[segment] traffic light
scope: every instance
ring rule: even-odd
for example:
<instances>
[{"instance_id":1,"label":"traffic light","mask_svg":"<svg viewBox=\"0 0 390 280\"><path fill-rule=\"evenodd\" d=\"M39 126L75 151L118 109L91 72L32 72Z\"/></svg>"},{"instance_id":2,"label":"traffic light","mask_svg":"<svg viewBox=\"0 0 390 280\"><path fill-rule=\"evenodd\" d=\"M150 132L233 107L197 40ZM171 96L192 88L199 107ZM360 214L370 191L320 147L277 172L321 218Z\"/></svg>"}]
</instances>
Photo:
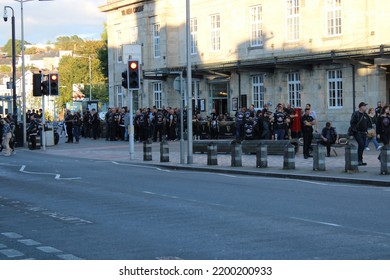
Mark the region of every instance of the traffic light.
<instances>
[{"instance_id":1,"label":"traffic light","mask_svg":"<svg viewBox=\"0 0 390 280\"><path fill-rule=\"evenodd\" d=\"M122 87L127 88L128 88L127 79L127 71L123 71L125 72L122 72Z\"/></svg>"},{"instance_id":2,"label":"traffic light","mask_svg":"<svg viewBox=\"0 0 390 280\"><path fill-rule=\"evenodd\" d=\"M129 80L128 88L131 89L136 89L136 90L140 89L140 68L139 61L137 60L129 60L128 62Z\"/></svg>"},{"instance_id":3,"label":"traffic light","mask_svg":"<svg viewBox=\"0 0 390 280\"><path fill-rule=\"evenodd\" d=\"M42 91L42 95L48 95L49 93L49 88L48 81L46 80L42 82L41 85Z\"/></svg>"},{"instance_id":4,"label":"traffic light","mask_svg":"<svg viewBox=\"0 0 390 280\"><path fill-rule=\"evenodd\" d=\"M49 94L52 95L56 96L59 95L59 77L58 73L50 73L49 76Z\"/></svg>"},{"instance_id":5,"label":"traffic light","mask_svg":"<svg viewBox=\"0 0 390 280\"><path fill-rule=\"evenodd\" d=\"M42 87L41 83L42 75L40 74L35 74L34 72L33 77L33 96L42 96Z\"/></svg>"}]
</instances>

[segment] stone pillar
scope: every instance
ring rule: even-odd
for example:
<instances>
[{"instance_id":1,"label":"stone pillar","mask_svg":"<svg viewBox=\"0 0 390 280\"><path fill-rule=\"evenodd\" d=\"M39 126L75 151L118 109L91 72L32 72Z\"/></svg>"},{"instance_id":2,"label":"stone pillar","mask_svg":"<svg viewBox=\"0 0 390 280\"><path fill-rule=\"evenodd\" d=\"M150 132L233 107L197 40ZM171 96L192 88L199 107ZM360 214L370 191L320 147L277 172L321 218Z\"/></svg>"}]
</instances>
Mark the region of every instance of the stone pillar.
<instances>
[{"instance_id":1,"label":"stone pillar","mask_svg":"<svg viewBox=\"0 0 390 280\"><path fill-rule=\"evenodd\" d=\"M268 163L267 159L268 151L267 145L263 143L261 143L257 146L256 153L256 168L266 168L268 167Z\"/></svg>"},{"instance_id":2,"label":"stone pillar","mask_svg":"<svg viewBox=\"0 0 390 280\"><path fill-rule=\"evenodd\" d=\"M152 146L151 142L150 142L147 140L143 142L143 160L146 161L152 161Z\"/></svg>"},{"instance_id":3,"label":"stone pillar","mask_svg":"<svg viewBox=\"0 0 390 280\"><path fill-rule=\"evenodd\" d=\"M169 156L169 146L167 141L165 140L163 140L160 144L160 162L168 162L170 161Z\"/></svg>"},{"instance_id":4,"label":"stone pillar","mask_svg":"<svg viewBox=\"0 0 390 280\"><path fill-rule=\"evenodd\" d=\"M345 147L345 172L350 173L357 173L359 172L358 165L358 152L357 147L352 144L350 144Z\"/></svg>"},{"instance_id":5,"label":"stone pillar","mask_svg":"<svg viewBox=\"0 0 390 280\"><path fill-rule=\"evenodd\" d=\"M295 147L290 143L285 146L284 151L283 165L283 169L295 169Z\"/></svg>"},{"instance_id":6,"label":"stone pillar","mask_svg":"<svg viewBox=\"0 0 390 280\"><path fill-rule=\"evenodd\" d=\"M313 170L316 171L324 171L326 170L325 161L325 146L317 144L319 145L313 145Z\"/></svg>"},{"instance_id":7,"label":"stone pillar","mask_svg":"<svg viewBox=\"0 0 390 280\"><path fill-rule=\"evenodd\" d=\"M207 165L218 165L217 154L217 144L212 142L210 142L207 147Z\"/></svg>"},{"instance_id":8,"label":"stone pillar","mask_svg":"<svg viewBox=\"0 0 390 280\"><path fill-rule=\"evenodd\" d=\"M384 175L389 175L390 173L390 147L389 145L385 145L381 150L380 157L381 168L380 173Z\"/></svg>"},{"instance_id":9,"label":"stone pillar","mask_svg":"<svg viewBox=\"0 0 390 280\"><path fill-rule=\"evenodd\" d=\"M234 141L232 141L231 146L231 167L242 167L242 147L241 143Z\"/></svg>"}]
</instances>

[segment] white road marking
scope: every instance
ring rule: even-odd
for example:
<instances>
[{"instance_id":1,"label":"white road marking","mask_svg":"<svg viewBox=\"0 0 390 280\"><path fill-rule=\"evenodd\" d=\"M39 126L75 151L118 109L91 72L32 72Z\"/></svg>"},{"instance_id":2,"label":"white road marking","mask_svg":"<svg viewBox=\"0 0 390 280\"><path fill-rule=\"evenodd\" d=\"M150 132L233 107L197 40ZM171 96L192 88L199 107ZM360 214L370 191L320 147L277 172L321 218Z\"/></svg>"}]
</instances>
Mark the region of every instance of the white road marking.
<instances>
[{"instance_id":1,"label":"white road marking","mask_svg":"<svg viewBox=\"0 0 390 280\"><path fill-rule=\"evenodd\" d=\"M322 183L313 181L303 180L297 180L295 181L311 184L322 185L326 186L330 184L327 183Z\"/></svg>"},{"instance_id":2,"label":"white road marking","mask_svg":"<svg viewBox=\"0 0 390 280\"><path fill-rule=\"evenodd\" d=\"M27 166L23 165L22 166L19 171L26 174L39 175L43 175L54 176L54 179L59 180L78 180L82 179L81 177L65 178L61 178L61 174L54 173L38 172L25 171L26 167Z\"/></svg>"},{"instance_id":3,"label":"white road marking","mask_svg":"<svg viewBox=\"0 0 390 280\"><path fill-rule=\"evenodd\" d=\"M78 257L71 254L65 254L61 255L56 255L60 258L64 260L83 260L83 259Z\"/></svg>"},{"instance_id":4,"label":"white road marking","mask_svg":"<svg viewBox=\"0 0 390 280\"><path fill-rule=\"evenodd\" d=\"M333 223L318 221L314 220L306 219L295 217L289 217L296 220L297 220L313 223L324 225L335 227L342 227L342 225L335 224Z\"/></svg>"},{"instance_id":5,"label":"white road marking","mask_svg":"<svg viewBox=\"0 0 390 280\"><path fill-rule=\"evenodd\" d=\"M217 175L225 177L236 178L238 177L235 175L231 175L219 173Z\"/></svg>"},{"instance_id":6,"label":"white road marking","mask_svg":"<svg viewBox=\"0 0 390 280\"><path fill-rule=\"evenodd\" d=\"M142 192L146 194L157 195L156 193L145 191Z\"/></svg>"},{"instance_id":7,"label":"white road marking","mask_svg":"<svg viewBox=\"0 0 390 280\"><path fill-rule=\"evenodd\" d=\"M21 252L13 249L3 249L5 250L0 250L0 254L1 253L9 258L13 258L22 256L25 254Z\"/></svg>"},{"instance_id":8,"label":"white road marking","mask_svg":"<svg viewBox=\"0 0 390 280\"><path fill-rule=\"evenodd\" d=\"M47 246L40 246L42 247L37 247L35 248L43 252L48 253L59 253L63 251L57 249L53 247Z\"/></svg>"},{"instance_id":9,"label":"white road marking","mask_svg":"<svg viewBox=\"0 0 390 280\"><path fill-rule=\"evenodd\" d=\"M32 246L41 245L41 243L31 239L21 239L23 240L19 240L17 241L27 246Z\"/></svg>"},{"instance_id":10,"label":"white road marking","mask_svg":"<svg viewBox=\"0 0 390 280\"><path fill-rule=\"evenodd\" d=\"M13 232L6 232L4 233L0 233L3 235L9 238L14 239L23 238L23 236L17 233Z\"/></svg>"}]
</instances>

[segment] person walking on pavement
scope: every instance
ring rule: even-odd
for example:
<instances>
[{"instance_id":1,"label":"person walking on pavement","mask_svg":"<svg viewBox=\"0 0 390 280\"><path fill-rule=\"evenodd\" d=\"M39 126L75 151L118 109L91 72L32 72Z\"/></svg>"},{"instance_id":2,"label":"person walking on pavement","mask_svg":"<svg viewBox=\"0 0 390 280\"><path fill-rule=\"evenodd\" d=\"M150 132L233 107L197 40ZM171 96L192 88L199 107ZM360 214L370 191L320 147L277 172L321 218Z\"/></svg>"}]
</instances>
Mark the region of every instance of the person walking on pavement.
<instances>
[{"instance_id":1,"label":"person walking on pavement","mask_svg":"<svg viewBox=\"0 0 390 280\"><path fill-rule=\"evenodd\" d=\"M310 157L312 157L309 152L313 137L313 127L315 124L315 120L310 114L310 108L305 108L305 112L303 116L301 118L302 127L303 139L303 150L304 158L306 159Z\"/></svg>"},{"instance_id":2,"label":"person walking on pavement","mask_svg":"<svg viewBox=\"0 0 390 280\"><path fill-rule=\"evenodd\" d=\"M363 153L365 149L366 140L367 138L368 122L370 122L370 118L366 112L366 108L367 104L365 102L361 102L360 104L359 102L359 110L355 111L351 116L350 125L352 129L354 138L358 144L358 165L360 166L364 166L368 164L363 161Z\"/></svg>"},{"instance_id":3,"label":"person walking on pavement","mask_svg":"<svg viewBox=\"0 0 390 280\"><path fill-rule=\"evenodd\" d=\"M4 155L6 156L10 156L12 152L12 150L9 144L11 137L12 136L10 124L4 119L1 119L2 129L2 144L4 151Z\"/></svg>"}]
</instances>

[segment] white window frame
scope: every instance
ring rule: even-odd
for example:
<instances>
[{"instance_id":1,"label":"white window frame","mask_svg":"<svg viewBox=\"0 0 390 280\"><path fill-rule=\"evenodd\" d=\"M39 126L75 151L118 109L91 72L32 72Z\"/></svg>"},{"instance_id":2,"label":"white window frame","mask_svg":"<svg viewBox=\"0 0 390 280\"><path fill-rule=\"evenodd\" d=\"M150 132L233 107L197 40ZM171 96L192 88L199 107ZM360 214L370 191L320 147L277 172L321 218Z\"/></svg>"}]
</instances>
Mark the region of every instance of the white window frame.
<instances>
[{"instance_id":1,"label":"white window frame","mask_svg":"<svg viewBox=\"0 0 390 280\"><path fill-rule=\"evenodd\" d=\"M265 102L265 95L264 80L264 76L265 75L262 74L258 75L252 76L252 98L255 109L264 108Z\"/></svg>"},{"instance_id":2,"label":"white window frame","mask_svg":"<svg viewBox=\"0 0 390 280\"><path fill-rule=\"evenodd\" d=\"M287 80L288 98L289 105L290 103L293 108L301 108L302 103L301 96L301 86L300 73L298 72L287 73Z\"/></svg>"},{"instance_id":3,"label":"white window frame","mask_svg":"<svg viewBox=\"0 0 390 280\"><path fill-rule=\"evenodd\" d=\"M286 0L287 7L286 26L286 40L287 42L291 42L298 41L300 36L299 31L300 33L300 11L299 0Z\"/></svg>"},{"instance_id":4,"label":"white window frame","mask_svg":"<svg viewBox=\"0 0 390 280\"><path fill-rule=\"evenodd\" d=\"M123 89L121 85L120 86L116 86L117 98L117 107L122 108L124 104L124 100Z\"/></svg>"},{"instance_id":5,"label":"white window frame","mask_svg":"<svg viewBox=\"0 0 390 280\"><path fill-rule=\"evenodd\" d=\"M221 47L220 26L221 28L220 15L221 14L213 14L215 15L210 15L210 50L213 51L220 51Z\"/></svg>"},{"instance_id":6,"label":"white window frame","mask_svg":"<svg viewBox=\"0 0 390 280\"><path fill-rule=\"evenodd\" d=\"M256 5L258 6L254 6L250 7L250 46L253 47L259 47L263 46L262 29L262 6L260 5Z\"/></svg>"},{"instance_id":7,"label":"white window frame","mask_svg":"<svg viewBox=\"0 0 390 280\"><path fill-rule=\"evenodd\" d=\"M330 37L336 36L340 36L342 33L342 13L341 0L327 0L326 9L326 18L327 22L326 27L326 35Z\"/></svg>"},{"instance_id":8,"label":"white window frame","mask_svg":"<svg viewBox=\"0 0 390 280\"><path fill-rule=\"evenodd\" d=\"M191 54L194 55L198 53L197 49L198 47L198 23L197 18L192 18L190 21L190 25L191 43Z\"/></svg>"},{"instance_id":9,"label":"white window frame","mask_svg":"<svg viewBox=\"0 0 390 280\"><path fill-rule=\"evenodd\" d=\"M153 101L154 107L155 105L157 109L161 109L163 104L162 87L162 83L160 82L154 82L153 84L152 82L153 92Z\"/></svg>"},{"instance_id":10,"label":"white window frame","mask_svg":"<svg viewBox=\"0 0 390 280\"><path fill-rule=\"evenodd\" d=\"M342 71L341 69L337 69L335 70L328 70L327 73L327 84L328 108L336 109L339 108L343 108L343 86Z\"/></svg>"},{"instance_id":11,"label":"white window frame","mask_svg":"<svg viewBox=\"0 0 390 280\"><path fill-rule=\"evenodd\" d=\"M154 58L160 58L161 56L161 44L160 29L161 27L159 23L155 23L154 25L153 23L153 52Z\"/></svg>"},{"instance_id":12,"label":"white window frame","mask_svg":"<svg viewBox=\"0 0 390 280\"><path fill-rule=\"evenodd\" d=\"M138 27L131 27L130 30L130 44L135 44L137 43L138 35Z\"/></svg>"},{"instance_id":13,"label":"white window frame","mask_svg":"<svg viewBox=\"0 0 390 280\"><path fill-rule=\"evenodd\" d=\"M123 61L123 56L122 39L122 32L119 30L117 30L116 33L116 57L117 63L122 63Z\"/></svg>"}]
</instances>

